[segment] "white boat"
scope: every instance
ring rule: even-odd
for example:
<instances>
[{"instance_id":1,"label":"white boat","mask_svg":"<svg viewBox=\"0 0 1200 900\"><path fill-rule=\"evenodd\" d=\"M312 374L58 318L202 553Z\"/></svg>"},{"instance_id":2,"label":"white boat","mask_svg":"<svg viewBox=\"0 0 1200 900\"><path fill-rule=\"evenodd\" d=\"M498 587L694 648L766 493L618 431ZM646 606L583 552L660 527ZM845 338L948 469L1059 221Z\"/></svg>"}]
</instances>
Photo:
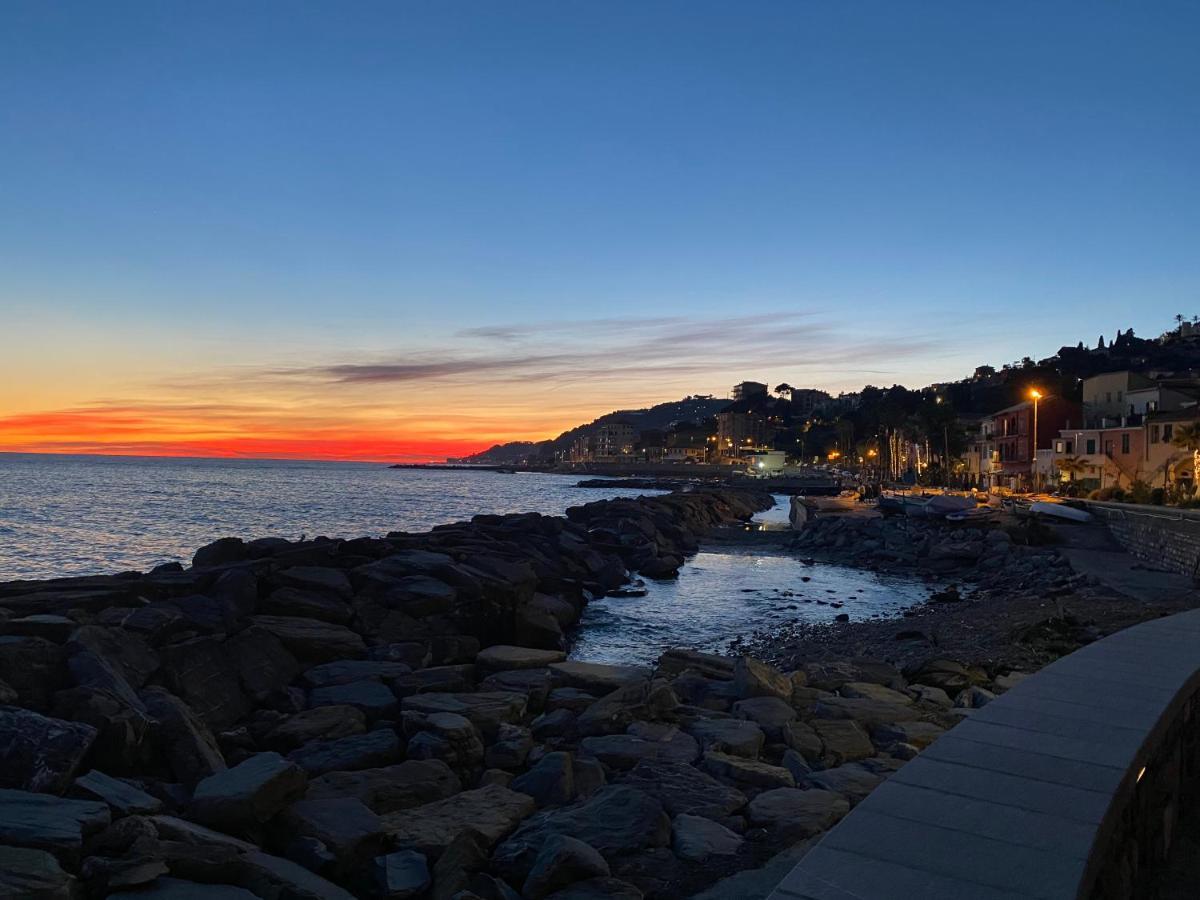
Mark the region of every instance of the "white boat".
<instances>
[{"instance_id":1,"label":"white boat","mask_svg":"<svg viewBox=\"0 0 1200 900\"><path fill-rule=\"evenodd\" d=\"M976 509L977 505L974 498L965 496L948 494L940 494L919 501L915 498L906 499L905 510L906 515L920 517L939 518L946 517L951 514L970 511Z\"/></svg>"},{"instance_id":2,"label":"white boat","mask_svg":"<svg viewBox=\"0 0 1200 900\"><path fill-rule=\"evenodd\" d=\"M1093 518L1090 512L1060 503L1044 501L1035 501L1029 506L1029 511L1034 514L1049 516L1069 521L1082 523L1091 522Z\"/></svg>"}]
</instances>

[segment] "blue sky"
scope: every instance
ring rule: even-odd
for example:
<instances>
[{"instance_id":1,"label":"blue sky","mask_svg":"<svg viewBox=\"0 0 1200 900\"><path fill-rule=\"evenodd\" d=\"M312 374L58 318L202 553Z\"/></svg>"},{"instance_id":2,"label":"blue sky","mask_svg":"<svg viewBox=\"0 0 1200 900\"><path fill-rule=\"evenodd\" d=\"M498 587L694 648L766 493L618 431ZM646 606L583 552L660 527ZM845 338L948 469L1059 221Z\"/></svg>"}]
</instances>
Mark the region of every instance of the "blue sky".
<instances>
[{"instance_id":1,"label":"blue sky","mask_svg":"<svg viewBox=\"0 0 1200 900\"><path fill-rule=\"evenodd\" d=\"M164 381L219 367L374 363L417 355L502 354L511 341L479 346L473 327L577 323L572 338L603 349L614 331L587 322L675 317L715 322L742 317L802 314L820 323L811 340L823 360L877 336L881 351L854 372L858 359L792 373L786 358L757 359L750 341L687 382L697 391L723 391L736 373L845 388L864 381L925 383L1130 326L1157 334L1176 312L1200 312L1200 229L1200 6L1193 4L1037 3L8 3L0 33L0 309L12 327L0 339L1 366L44 387L0 396L0 412L160 396ZM606 409L645 398L658 389L633 376L588 399ZM664 399L682 382L659 382ZM814 348L799 339L797 359Z\"/></svg>"}]
</instances>

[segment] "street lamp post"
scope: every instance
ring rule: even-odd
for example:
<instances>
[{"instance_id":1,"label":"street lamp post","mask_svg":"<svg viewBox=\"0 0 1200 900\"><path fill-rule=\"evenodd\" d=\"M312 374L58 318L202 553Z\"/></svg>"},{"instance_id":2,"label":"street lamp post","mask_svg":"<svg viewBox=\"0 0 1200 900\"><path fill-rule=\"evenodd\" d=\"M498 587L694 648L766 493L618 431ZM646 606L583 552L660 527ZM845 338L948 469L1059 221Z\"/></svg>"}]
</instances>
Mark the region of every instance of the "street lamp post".
<instances>
[{"instance_id":1,"label":"street lamp post","mask_svg":"<svg viewBox=\"0 0 1200 900\"><path fill-rule=\"evenodd\" d=\"M1033 400L1033 428L1031 437L1032 451L1031 480L1036 493L1040 479L1037 464L1038 417L1038 402L1043 396L1037 389L1033 389L1030 393Z\"/></svg>"}]
</instances>

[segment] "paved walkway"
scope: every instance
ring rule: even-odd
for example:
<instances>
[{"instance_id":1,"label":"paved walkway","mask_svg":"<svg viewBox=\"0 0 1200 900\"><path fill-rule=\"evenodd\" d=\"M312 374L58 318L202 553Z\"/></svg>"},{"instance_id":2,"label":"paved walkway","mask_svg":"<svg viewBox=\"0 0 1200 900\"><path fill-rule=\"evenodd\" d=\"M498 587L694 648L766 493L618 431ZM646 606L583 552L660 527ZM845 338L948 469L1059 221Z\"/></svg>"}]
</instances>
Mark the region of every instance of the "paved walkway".
<instances>
[{"instance_id":1,"label":"paved walkway","mask_svg":"<svg viewBox=\"0 0 1200 900\"><path fill-rule=\"evenodd\" d=\"M1140 771L1150 760L1162 728L1180 713L1182 703L1200 688L1200 609L1135 625L1062 658L1022 682L938 740L879 787L814 847L771 895L772 900L916 900L1074 899L1096 874L1093 846L1136 792Z\"/></svg>"},{"instance_id":2,"label":"paved walkway","mask_svg":"<svg viewBox=\"0 0 1200 900\"><path fill-rule=\"evenodd\" d=\"M1101 583L1117 592L1146 603L1160 602L1168 599L1200 596L1191 579L1184 575L1155 569L1134 557L1117 544L1106 527L1099 525L1082 526L1065 525L1052 527L1062 542L1059 548L1075 571L1095 577Z\"/></svg>"}]
</instances>

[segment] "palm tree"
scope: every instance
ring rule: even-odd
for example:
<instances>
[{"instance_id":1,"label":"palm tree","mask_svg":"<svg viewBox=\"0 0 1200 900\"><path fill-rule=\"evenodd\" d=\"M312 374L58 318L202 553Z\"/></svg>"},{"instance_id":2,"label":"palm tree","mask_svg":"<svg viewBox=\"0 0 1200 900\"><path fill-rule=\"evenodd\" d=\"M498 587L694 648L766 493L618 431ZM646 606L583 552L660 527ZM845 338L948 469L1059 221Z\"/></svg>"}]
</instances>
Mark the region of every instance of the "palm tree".
<instances>
[{"instance_id":1,"label":"palm tree","mask_svg":"<svg viewBox=\"0 0 1200 900\"><path fill-rule=\"evenodd\" d=\"M1176 430L1171 442L1175 446L1186 451L1191 451L1193 456L1193 479L1198 480L1197 476L1200 472L1200 422L1193 422L1179 426Z\"/></svg>"}]
</instances>

